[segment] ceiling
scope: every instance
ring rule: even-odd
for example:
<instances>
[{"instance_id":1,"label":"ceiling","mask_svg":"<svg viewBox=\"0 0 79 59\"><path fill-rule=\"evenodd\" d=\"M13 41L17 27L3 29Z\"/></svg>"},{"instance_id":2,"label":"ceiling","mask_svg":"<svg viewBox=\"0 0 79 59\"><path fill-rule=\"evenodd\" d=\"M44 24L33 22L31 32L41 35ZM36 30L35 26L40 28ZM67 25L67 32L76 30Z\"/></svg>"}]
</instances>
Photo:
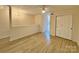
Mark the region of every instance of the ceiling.
<instances>
[{"instance_id":1,"label":"ceiling","mask_svg":"<svg viewBox=\"0 0 79 59\"><path fill-rule=\"evenodd\" d=\"M22 9L27 11L32 14L40 14L42 10L43 6L44 5L13 5L15 6L11 6L13 7ZM72 9L79 8L79 6L77 5L48 5L44 6L47 8L52 12L53 12L57 10L65 10Z\"/></svg>"}]
</instances>

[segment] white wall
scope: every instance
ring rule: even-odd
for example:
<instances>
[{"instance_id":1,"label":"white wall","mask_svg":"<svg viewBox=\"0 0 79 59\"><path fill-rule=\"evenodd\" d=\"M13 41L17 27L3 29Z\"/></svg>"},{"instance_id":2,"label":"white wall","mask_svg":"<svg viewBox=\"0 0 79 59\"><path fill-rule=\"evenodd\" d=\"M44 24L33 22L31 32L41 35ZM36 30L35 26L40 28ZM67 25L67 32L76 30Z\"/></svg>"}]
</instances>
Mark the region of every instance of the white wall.
<instances>
[{"instance_id":1,"label":"white wall","mask_svg":"<svg viewBox=\"0 0 79 59\"><path fill-rule=\"evenodd\" d=\"M72 35L73 40L77 42L79 46L79 13L78 15L79 11L74 11L78 13L74 14L73 15L73 37Z\"/></svg>"},{"instance_id":2,"label":"white wall","mask_svg":"<svg viewBox=\"0 0 79 59\"><path fill-rule=\"evenodd\" d=\"M40 33L41 31L42 33L43 21L43 16L41 15L35 15L35 24L39 26Z\"/></svg>"},{"instance_id":3,"label":"white wall","mask_svg":"<svg viewBox=\"0 0 79 59\"><path fill-rule=\"evenodd\" d=\"M34 24L35 21L34 20L35 17L33 16L35 15L29 14L28 15L26 10L25 10L13 7L12 8L12 26L23 26L30 25Z\"/></svg>"},{"instance_id":4,"label":"white wall","mask_svg":"<svg viewBox=\"0 0 79 59\"><path fill-rule=\"evenodd\" d=\"M2 6L3 8L0 8L0 39L4 38L9 37L9 29L10 31L9 26L9 16L8 7L4 6ZM0 6L0 7L1 7L1 6Z\"/></svg>"},{"instance_id":5,"label":"white wall","mask_svg":"<svg viewBox=\"0 0 79 59\"><path fill-rule=\"evenodd\" d=\"M11 39L9 40L12 41L20 38L34 34L39 32L39 27L36 23L35 25L35 15L27 14L27 11L22 9L14 8L13 6L12 11L12 26L10 34Z\"/></svg>"},{"instance_id":6,"label":"white wall","mask_svg":"<svg viewBox=\"0 0 79 59\"><path fill-rule=\"evenodd\" d=\"M54 36L55 36L55 16L53 15L51 15L50 23L50 27L51 35Z\"/></svg>"},{"instance_id":7,"label":"white wall","mask_svg":"<svg viewBox=\"0 0 79 59\"><path fill-rule=\"evenodd\" d=\"M31 25L27 26L23 26L13 27L11 30L10 37L11 37L10 41L11 41L24 37L34 34L38 32L39 32L38 26L36 25Z\"/></svg>"}]
</instances>

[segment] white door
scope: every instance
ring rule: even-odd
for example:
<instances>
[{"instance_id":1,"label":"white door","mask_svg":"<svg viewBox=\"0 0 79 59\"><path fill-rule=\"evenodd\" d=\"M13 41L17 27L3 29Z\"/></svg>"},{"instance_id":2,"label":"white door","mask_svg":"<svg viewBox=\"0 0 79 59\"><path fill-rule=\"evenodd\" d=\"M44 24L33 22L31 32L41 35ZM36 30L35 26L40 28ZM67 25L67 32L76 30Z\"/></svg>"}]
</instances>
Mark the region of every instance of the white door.
<instances>
[{"instance_id":1,"label":"white door","mask_svg":"<svg viewBox=\"0 0 79 59\"><path fill-rule=\"evenodd\" d=\"M56 23L56 36L68 39L71 39L72 37L72 15L65 15L61 16L57 16Z\"/></svg>"}]
</instances>

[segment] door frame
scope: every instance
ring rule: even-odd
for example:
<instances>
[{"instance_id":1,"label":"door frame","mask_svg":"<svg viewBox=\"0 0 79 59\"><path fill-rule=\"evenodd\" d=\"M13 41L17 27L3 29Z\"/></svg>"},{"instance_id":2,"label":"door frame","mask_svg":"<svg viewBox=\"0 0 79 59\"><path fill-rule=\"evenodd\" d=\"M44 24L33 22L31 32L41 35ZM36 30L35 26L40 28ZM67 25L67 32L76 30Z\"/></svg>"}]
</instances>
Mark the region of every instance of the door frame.
<instances>
[{"instance_id":1,"label":"door frame","mask_svg":"<svg viewBox=\"0 0 79 59\"><path fill-rule=\"evenodd\" d=\"M59 37L60 36L56 36L56 34L57 30L56 32L57 26L57 16L60 16L71 15L72 18L72 14L65 14L63 15L56 15L55 18L55 37ZM73 17L72 19L72 33L71 31L72 35L71 33L71 39L68 40L73 40ZM63 38L62 36L61 38ZM65 37L65 39L66 39L66 38Z\"/></svg>"}]
</instances>

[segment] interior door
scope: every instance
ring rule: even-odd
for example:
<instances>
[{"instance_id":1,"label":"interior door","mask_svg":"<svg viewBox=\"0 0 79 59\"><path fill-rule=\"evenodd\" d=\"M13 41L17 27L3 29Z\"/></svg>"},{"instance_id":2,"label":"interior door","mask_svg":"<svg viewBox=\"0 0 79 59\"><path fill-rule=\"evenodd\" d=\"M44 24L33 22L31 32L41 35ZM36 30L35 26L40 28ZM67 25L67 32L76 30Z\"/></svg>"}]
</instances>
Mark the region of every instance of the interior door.
<instances>
[{"instance_id":1,"label":"interior door","mask_svg":"<svg viewBox=\"0 0 79 59\"><path fill-rule=\"evenodd\" d=\"M56 21L56 36L68 39L71 39L72 37L72 15L65 15L61 16L57 16Z\"/></svg>"}]
</instances>

